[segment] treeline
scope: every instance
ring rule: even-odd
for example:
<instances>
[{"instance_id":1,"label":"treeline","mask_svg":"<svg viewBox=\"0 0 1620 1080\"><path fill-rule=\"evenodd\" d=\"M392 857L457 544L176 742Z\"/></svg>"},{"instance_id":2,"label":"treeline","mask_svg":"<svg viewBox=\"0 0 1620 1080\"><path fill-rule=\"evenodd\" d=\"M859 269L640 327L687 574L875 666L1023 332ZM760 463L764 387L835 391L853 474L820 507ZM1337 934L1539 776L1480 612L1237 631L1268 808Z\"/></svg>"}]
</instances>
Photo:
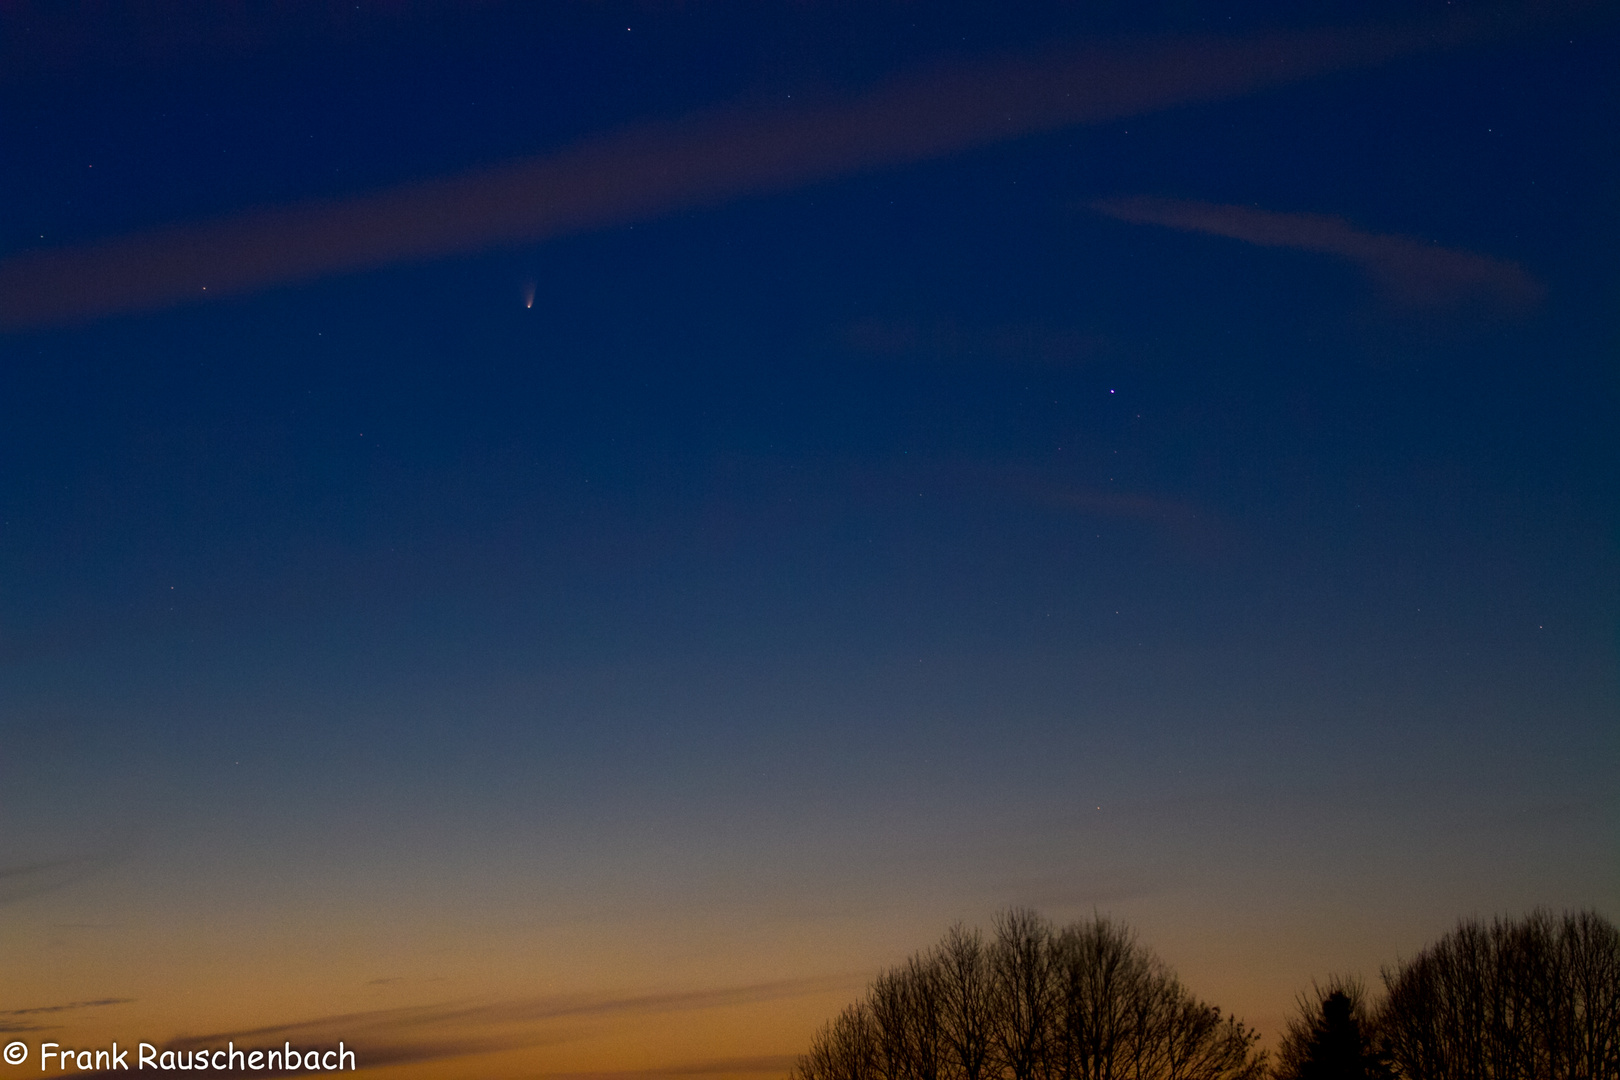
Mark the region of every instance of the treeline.
<instances>
[{"instance_id":1,"label":"treeline","mask_svg":"<svg viewBox=\"0 0 1620 1080\"><path fill-rule=\"evenodd\" d=\"M1258 1046L1257 1033L1194 995L1125 925L1102 918L1057 927L1027 909L998 915L991 935L955 926L938 945L879 975L864 997L822 1028L793 1070L792 1080L1493 1080L1620 1080L1620 931L1592 911L1555 917L1543 911L1517 921L1463 921L1439 942L1382 972L1383 992L1376 1001L1358 979L1338 977L1302 996L1273 1061Z\"/></svg>"},{"instance_id":2,"label":"treeline","mask_svg":"<svg viewBox=\"0 0 1620 1080\"><path fill-rule=\"evenodd\" d=\"M1591 911L1557 916L1540 910L1521 920L1462 921L1453 931L1412 958L1384 970L1382 999L1374 1001L1359 980L1337 977L1302 999L1279 1048L1276 1075L1280 1080L1374 1080L1620 1080L1620 930Z\"/></svg>"},{"instance_id":3,"label":"treeline","mask_svg":"<svg viewBox=\"0 0 1620 1080\"><path fill-rule=\"evenodd\" d=\"M1125 926L1103 918L1056 928L1033 912L1015 909L998 917L989 941L977 931L955 926L938 946L882 974L872 983L865 1000L849 1007L821 1031L793 1071L793 1080L1095 1080L1134 1078L1248 1080L1265 1075L1256 1033L1195 997Z\"/></svg>"}]
</instances>

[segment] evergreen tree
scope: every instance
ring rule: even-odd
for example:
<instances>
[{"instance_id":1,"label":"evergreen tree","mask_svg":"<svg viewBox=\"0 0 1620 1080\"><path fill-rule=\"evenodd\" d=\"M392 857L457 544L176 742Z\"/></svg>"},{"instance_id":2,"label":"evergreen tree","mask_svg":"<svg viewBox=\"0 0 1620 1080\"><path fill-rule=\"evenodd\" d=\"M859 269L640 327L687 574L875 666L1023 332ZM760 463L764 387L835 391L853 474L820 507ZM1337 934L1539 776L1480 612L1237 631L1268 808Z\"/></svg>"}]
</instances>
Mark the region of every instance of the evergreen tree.
<instances>
[{"instance_id":1,"label":"evergreen tree","mask_svg":"<svg viewBox=\"0 0 1620 1080\"><path fill-rule=\"evenodd\" d=\"M1278 1080L1387 1080L1392 1075L1376 1047L1364 988L1358 980L1335 977L1324 987L1315 987L1312 995L1299 1000L1299 1015L1290 1022L1279 1049L1278 1062L1274 1075Z\"/></svg>"}]
</instances>

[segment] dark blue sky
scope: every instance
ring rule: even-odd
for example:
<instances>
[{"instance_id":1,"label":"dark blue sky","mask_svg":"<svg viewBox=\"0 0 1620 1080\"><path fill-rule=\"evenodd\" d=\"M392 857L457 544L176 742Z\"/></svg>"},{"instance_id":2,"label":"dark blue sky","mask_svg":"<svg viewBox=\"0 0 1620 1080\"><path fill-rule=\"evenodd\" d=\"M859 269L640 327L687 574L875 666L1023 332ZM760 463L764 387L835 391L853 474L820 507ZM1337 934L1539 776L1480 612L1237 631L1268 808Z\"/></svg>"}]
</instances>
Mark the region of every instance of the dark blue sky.
<instances>
[{"instance_id":1,"label":"dark blue sky","mask_svg":"<svg viewBox=\"0 0 1620 1080\"><path fill-rule=\"evenodd\" d=\"M32 323L14 303L0 338L0 745L0 963L28 972L13 1006L128 995L173 1030L303 1017L295 991L232 1014L193 1001L249 937L275 957L270 983L319 988L309 1010L351 1011L394 956L418 979L384 1004L436 1001L426 958L465 932L490 950L532 948L532 926L598 925L734 952L738 980L865 970L1009 901L1126 915L1185 973L1269 1026L1313 975L1393 960L1465 913L1620 904L1617 823L1616 169L1619 26L1602 7L1119 4L1018 9L978 4L306 4L10 4L0 9L0 265L43 252L99 252L122 236L544 158L627 128L681 137L708 116L879 101L884 85L1085 48L1107 56L1341 26L1349 34L1471 25L1459 42L1090 123L1039 123L1010 135L449 255L284 278L219 299ZM557 986L638 985L636 969L563 948ZM159 979L138 958L164 948L180 910L209 927ZM387 928L363 960L310 945L335 925ZM458 994L530 993L509 970L466 962ZM714 970L671 960L645 981L707 986ZM1099 200L1153 198L1158 223L1099 211ZM176 248L159 246L127 272L161 279ZM118 935L56 933L63 908ZM758 941L824 944L787 957Z\"/></svg>"}]
</instances>

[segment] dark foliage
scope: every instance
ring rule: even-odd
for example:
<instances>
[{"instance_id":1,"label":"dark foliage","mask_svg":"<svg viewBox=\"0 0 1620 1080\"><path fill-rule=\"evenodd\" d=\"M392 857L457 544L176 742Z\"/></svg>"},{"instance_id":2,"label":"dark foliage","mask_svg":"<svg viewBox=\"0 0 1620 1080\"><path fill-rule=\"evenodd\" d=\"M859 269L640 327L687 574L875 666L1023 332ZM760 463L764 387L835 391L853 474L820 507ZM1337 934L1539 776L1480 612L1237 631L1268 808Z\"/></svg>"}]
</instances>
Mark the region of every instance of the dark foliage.
<instances>
[{"instance_id":1,"label":"dark foliage","mask_svg":"<svg viewBox=\"0 0 1620 1080\"><path fill-rule=\"evenodd\" d=\"M1324 986L1314 986L1312 995L1299 999L1299 1014L1289 1021L1280 1045L1273 1075L1278 1080L1390 1080L1392 1073L1376 1044L1376 1022L1369 1009L1364 985L1357 979L1334 977Z\"/></svg>"}]
</instances>

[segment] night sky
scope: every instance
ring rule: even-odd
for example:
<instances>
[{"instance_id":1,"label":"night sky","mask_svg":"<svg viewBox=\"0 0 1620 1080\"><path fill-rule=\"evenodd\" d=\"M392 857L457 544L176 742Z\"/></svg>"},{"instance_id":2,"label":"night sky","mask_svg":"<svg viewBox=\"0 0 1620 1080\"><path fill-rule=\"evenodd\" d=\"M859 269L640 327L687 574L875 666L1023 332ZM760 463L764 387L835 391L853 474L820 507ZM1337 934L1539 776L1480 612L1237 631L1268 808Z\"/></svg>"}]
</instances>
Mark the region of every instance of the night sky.
<instances>
[{"instance_id":1,"label":"night sky","mask_svg":"<svg viewBox=\"0 0 1620 1080\"><path fill-rule=\"evenodd\" d=\"M1376 975L1467 916L1585 907L1620 918L1620 22L1606 3L722 3L14 1L0 6L0 1031L23 1041L359 1044L380 1073L413 1076L777 1076L878 968L1016 903L1064 920L1104 912L1127 920L1197 993L1274 1035L1301 989L1335 971Z\"/></svg>"}]
</instances>

